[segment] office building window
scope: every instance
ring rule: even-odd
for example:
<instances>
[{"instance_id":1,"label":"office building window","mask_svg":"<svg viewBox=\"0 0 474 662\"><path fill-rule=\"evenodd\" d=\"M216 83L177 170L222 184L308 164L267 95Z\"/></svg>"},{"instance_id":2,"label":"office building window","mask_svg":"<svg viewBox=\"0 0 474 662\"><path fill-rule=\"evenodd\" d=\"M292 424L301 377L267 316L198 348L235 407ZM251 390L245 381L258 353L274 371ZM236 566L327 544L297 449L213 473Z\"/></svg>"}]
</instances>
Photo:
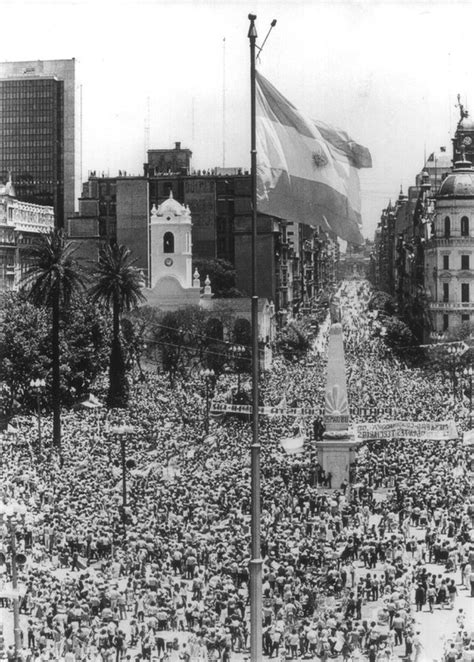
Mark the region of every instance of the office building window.
<instances>
[{"instance_id":1,"label":"office building window","mask_svg":"<svg viewBox=\"0 0 474 662\"><path fill-rule=\"evenodd\" d=\"M449 270L449 255L444 255L443 258L443 269L445 270Z\"/></svg>"},{"instance_id":2,"label":"office building window","mask_svg":"<svg viewBox=\"0 0 474 662\"><path fill-rule=\"evenodd\" d=\"M469 235L469 221L468 217L464 216L461 219L461 236L468 237Z\"/></svg>"},{"instance_id":3,"label":"office building window","mask_svg":"<svg viewBox=\"0 0 474 662\"><path fill-rule=\"evenodd\" d=\"M461 301L464 302L469 302L469 284L467 283L462 283L461 286Z\"/></svg>"},{"instance_id":4,"label":"office building window","mask_svg":"<svg viewBox=\"0 0 474 662\"><path fill-rule=\"evenodd\" d=\"M461 322L464 323L469 323L470 321L470 315L468 314L462 314L461 317Z\"/></svg>"},{"instance_id":5,"label":"office building window","mask_svg":"<svg viewBox=\"0 0 474 662\"><path fill-rule=\"evenodd\" d=\"M469 270L470 268L470 256L468 255L461 255L461 269L464 270Z\"/></svg>"},{"instance_id":6,"label":"office building window","mask_svg":"<svg viewBox=\"0 0 474 662\"><path fill-rule=\"evenodd\" d=\"M443 317L443 331L447 331L449 327L449 316L448 314L444 314Z\"/></svg>"}]
</instances>

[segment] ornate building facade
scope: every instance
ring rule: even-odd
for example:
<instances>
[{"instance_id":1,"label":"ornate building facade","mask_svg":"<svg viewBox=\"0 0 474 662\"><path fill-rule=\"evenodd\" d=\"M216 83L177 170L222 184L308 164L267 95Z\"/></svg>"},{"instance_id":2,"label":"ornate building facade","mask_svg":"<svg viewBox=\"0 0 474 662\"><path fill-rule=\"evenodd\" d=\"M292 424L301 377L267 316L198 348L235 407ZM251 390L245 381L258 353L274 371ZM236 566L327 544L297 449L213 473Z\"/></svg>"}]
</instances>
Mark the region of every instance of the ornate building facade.
<instances>
[{"instance_id":1,"label":"ornate building facade","mask_svg":"<svg viewBox=\"0 0 474 662\"><path fill-rule=\"evenodd\" d=\"M464 323L474 322L474 153L474 122L462 105L458 96L460 117L453 141L453 159L454 165L449 172L444 174L434 198L434 211L431 236L427 242L425 266L426 285L430 300L429 304L433 329L440 333L453 334Z\"/></svg>"},{"instance_id":2,"label":"ornate building facade","mask_svg":"<svg viewBox=\"0 0 474 662\"><path fill-rule=\"evenodd\" d=\"M16 196L11 180L4 184L0 184L0 292L10 291L18 289L21 279L29 265L28 250L32 243L37 240L39 234L51 231L54 227L54 211L52 206L45 206L19 201Z\"/></svg>"},{"instance_id":3,"label":"ornate building facade","mask_svg":"<svg viewBox=\"0 0 474 662\"><path fill-rule=\"evenodd\" d=\"M430 300L431 316L434 330L445 333L453 331L463 323L474 321L474 179L474 170L470 161L460 160L455 163L453 171L445 178L436 195L435 212L433 222L433 233L427 244L425 270Z\"/></svg>"},{"instance_id":4,"label":"ornate building facade","mask_svg":"<svg viewBox=\"0 0 474 662\"><path fill-rule=\"evenodd\" d=\"M375 237L375 247L372 259L372 278L377 288L384 290L396 298L399 312L410 324L420 339L428 340L431 331L454 336L462 324L474 322L474 124L459 101L460 117L453 141L453 158L442 148L427 159L423 171L416 177L416 185L409 188L407 196L401 195L393 207L390 203L383 212Z\"/></svg>"}]
</instances>

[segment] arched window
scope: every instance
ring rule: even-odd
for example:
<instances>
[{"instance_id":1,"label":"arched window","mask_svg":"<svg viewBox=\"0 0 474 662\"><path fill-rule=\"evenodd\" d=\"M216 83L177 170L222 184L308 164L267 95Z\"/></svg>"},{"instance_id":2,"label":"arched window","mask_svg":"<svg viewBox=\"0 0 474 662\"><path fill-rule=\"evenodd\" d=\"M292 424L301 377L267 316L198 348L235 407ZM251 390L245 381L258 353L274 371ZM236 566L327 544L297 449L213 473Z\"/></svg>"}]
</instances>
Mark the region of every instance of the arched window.
<instances>
[{"instance_id":1,"label":"arched window","mask_svg":"<svg viewBox=\"0 0 474 662\"><path fill-rule=\"evenodd\" d=\"M444 236L445 238L449 238L450 236L451 228L451 224L450 217L448 216L446 216L444 220Z\"/></svg>"},{"instance_id":2,"label":"arched window","mask_svg":"<svg viewBox=\"0 0 474 662\"><path fill-rule=\"evenodd\" d=\"M461 236L466 237L470 236L469 235L469 220L467 216L463 216L461 219Z\"/></svg>"},{"instance_id":3,"label":"arched window","mask_svg":"<svg viewBox=\"0 0 474 662\"><path fill-rule=\"evenodd\" d=\"M173 233L169 232L166 232L163 237L163 252L166 253L174 253L174 237Z\"/></svg>"}]
</instances>

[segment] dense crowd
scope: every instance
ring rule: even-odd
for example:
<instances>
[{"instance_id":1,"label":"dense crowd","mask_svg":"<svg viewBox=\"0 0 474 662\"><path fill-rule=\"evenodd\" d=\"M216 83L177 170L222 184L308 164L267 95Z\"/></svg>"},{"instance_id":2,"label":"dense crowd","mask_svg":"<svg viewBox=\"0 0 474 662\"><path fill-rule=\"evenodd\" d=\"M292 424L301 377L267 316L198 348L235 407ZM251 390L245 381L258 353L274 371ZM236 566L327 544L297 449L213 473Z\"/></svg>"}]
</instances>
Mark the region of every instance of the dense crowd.
<instances>
[{"instance_id":1,"label":"dense crowd","mask_svg":"<svg viewBox=\"0 0 474 662\"><path fill-rule=\"evenodd\" d=\"M2 442L2 491L3 508L13 501L26 505L26 516L17 518L15 542L27 561L19 567L19 579L24 588L20 603L23 643L21 658L24 662L140 659L145 660L230 660L249 650L250 427L246 418L229 415L211 422L209 434L205 433L205 389L198 374L170 384L160 375L150 373L133 387L132 407L126 413L75 411L64 414L62 458L55 452L37 462L36 430L29 419L17 419L18 433ZM474 598L473 514L467 465L468 453L461 440L369 442L361 448L348 485L332 491L309 443L303 456L286 456L279 441L295 433L294 417L261 417L260 426L262 468L263 652L270 658L391 660L395 654L417 661L422 659L421 639L416 624L416 611L455 607L457 593L467 589ZM455 420L460 432L468 420L462 402L453 401L450 384L438 373L406 368L373 335L374 318L367 315L368 284L351 282L340 290L352 420L367 404L397 408L403 420ZM323 401L326 359L324 338L320 335L309 362L291 363L278 358L262 381L263 402L276 406L284 396L289 407L316 407ZM126 457L135 463L127 472L127 509L122 513L122 463L120 439L107 430L123 420L136 430L125 441ZM8 587L11 574L9 523L3 516L0 581L3 609L9 607ZM474 660L473 625L460 614L455 644L457 659ZM234 376L224 374L216 384L216 398L225 400ZM312 420L298 421L311 437Z\"/></svg>"}]
</instances>

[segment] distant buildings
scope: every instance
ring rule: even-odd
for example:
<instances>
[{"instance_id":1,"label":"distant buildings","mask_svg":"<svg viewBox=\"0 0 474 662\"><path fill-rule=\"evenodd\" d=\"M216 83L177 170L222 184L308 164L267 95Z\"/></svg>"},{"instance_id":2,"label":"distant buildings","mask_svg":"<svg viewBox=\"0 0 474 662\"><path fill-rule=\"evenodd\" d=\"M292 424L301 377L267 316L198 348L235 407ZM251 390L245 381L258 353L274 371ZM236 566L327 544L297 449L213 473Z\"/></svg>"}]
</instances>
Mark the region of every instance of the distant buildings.
<instances>
[{"instance_id":1,"label":"distant buildings","mask_svg":"<svg viewBox=\"0 0 474 662\"><path fill-rule=\"evenodd\" d=\"M0 176L5 182L10 172L18 200L31 203L54 207L56 223L62 228L65 219L73 214L75 207L75 60L61 60L10 62L0 63Z\"/></svg>"},{"instance_id":2,"label":"distant buildings","mask_svg":"<svg viewBox=\"0 0 474 662\"><path fill-rule=\"evenodd\" d=\"M224 259L234 266L236 273L236 288L247 296L251 289L250 257L251 253L251 181L249 173L237 168L216 168L211 171L195 171L191 169L191 151L177 142L171 150L149 150L143 175L135 176L122 171L115 177L99 176L93 171L83 186L82 195L79 200L79 213L68 218L68 233L71 238L82 243L80 252L91 260L102 241L114 239L130 248L148 283L150 278L150 211L168 199L171 191L175 200L190 207L193 219L192 234L193 257L201 259ZM339 247L337 240L315 227L291 223L259 214L257 247L259 271L258 280L259 296L273 302L281 322L305 308L309 310L321 292L336 282Z\"/></svg>"},{"instance_id":3,"label":"distant buildings","mask_svg":"<svg viewBox=\"0 0 474 662\"><path fill-rule=\"evenodd\" d=\"M0 292L10 291L18 288L22 276L25 272L29 264L28 249L41 233L51 231L54 227L54 212L52 207L37 205L20 201L16 197L15 190L10 180L4 185L0 183Z\"/></svg>"},{"instance_id":4,"label":"distant buildings","mask_svg":"<svg viewBox=\"0 0 474 662\"><path fill-rule=\"evenodd\" d=\"M428 340L431 332L455 336L463 323L474 323L474 124L460 103L461 115L453 141L453 159L448 156L444 147L429 156L422 172L416 177L416 185L409 188L407 197L401 193L394 205L390 203L383 212L375 236L370 275L377 287L396 297L399 312L411 325L420 339Z\"/></svg>"}]
</instances>

